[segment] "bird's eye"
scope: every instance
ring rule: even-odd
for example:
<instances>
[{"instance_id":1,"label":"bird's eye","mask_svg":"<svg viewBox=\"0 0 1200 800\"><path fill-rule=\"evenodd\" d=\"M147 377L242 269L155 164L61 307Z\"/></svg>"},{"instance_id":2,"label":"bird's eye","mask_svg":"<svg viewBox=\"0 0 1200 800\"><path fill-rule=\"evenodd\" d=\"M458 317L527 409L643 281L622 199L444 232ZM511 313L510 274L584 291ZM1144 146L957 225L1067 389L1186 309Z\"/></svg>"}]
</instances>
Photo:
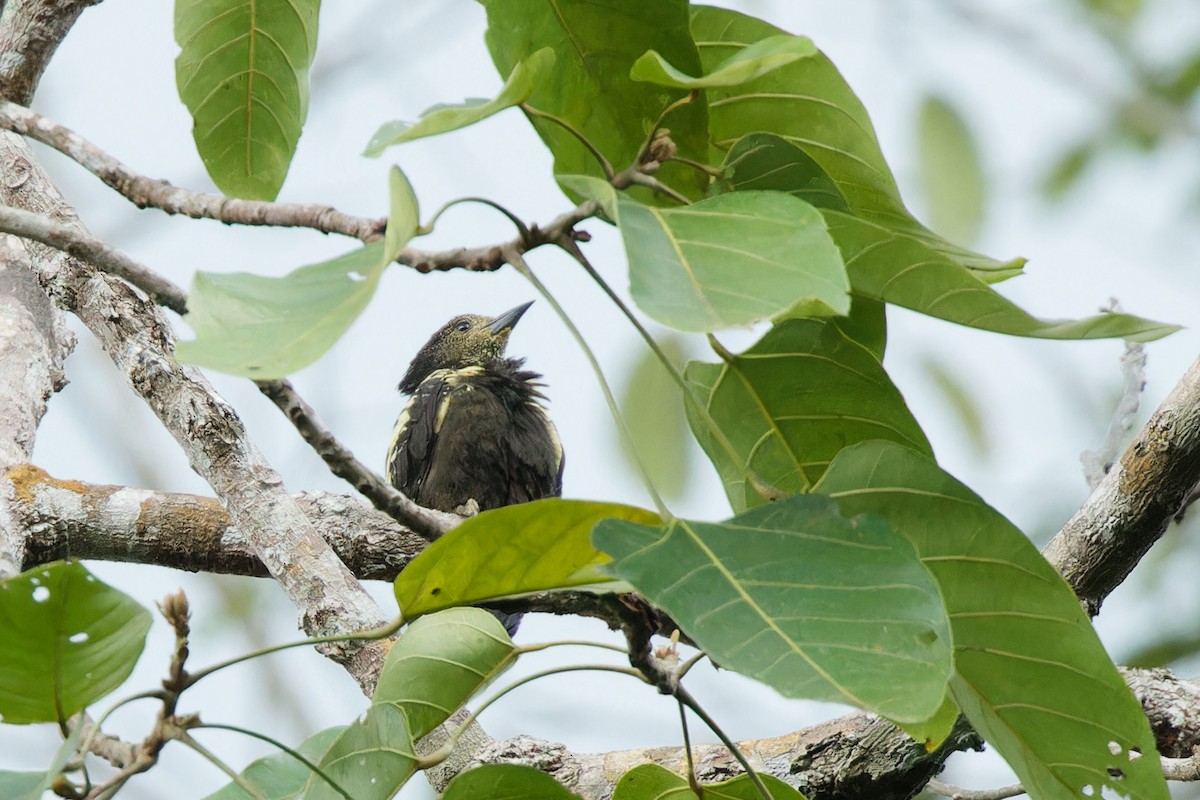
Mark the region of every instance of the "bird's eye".
<instances>
[{"instance_id":1,"label":"bird's eye","mask_svg":"<svg viewBox=\"0 0 1200 800\"><path fill-rule=\"evenodd\" d=\"M470 329L471 325L469 321L465 320L461 320L454 326L457 331L465 332Z\"/></svg>"}]
</instances>

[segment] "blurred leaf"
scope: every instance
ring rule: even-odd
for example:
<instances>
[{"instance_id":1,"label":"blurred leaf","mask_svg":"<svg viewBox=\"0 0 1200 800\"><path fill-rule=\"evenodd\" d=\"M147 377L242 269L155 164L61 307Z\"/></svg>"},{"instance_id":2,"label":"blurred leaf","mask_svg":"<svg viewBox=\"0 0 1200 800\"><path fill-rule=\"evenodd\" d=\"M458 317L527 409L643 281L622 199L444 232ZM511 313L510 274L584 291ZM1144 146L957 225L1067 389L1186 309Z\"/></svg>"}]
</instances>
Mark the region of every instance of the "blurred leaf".
<instances>
[{"instance_id":1,"label":"blurred leaf","mask_svg":"<svg viewBox=\"0 0 1200 800\"><path fill-rule=\"evenodd\" d=\"M0 721L10 724L62 721L119 687L132 671L142 651L150 623L150 614L130 597L97 580L85 567L76 562L58 562L21 573L0 583Z\"/></svg>"},{"instance_id":2,"label":"blurred leaf","mask_svg":"<svg viewBox=\"0 0 1200 800\"><path fill-rule=\"evenodd\" d=\"M389 214L381 263L384 268L394 260L413 237L417 235L420 226L419 215L419 204L411 185L402 170L396 165L389 170Z\"/></svg>"},{"instance_id":3,"label":"blurred leaf","mask_svg":"<svg viewBox=\"0 0 1200 800\"><path fill-rule=\"evenodd\" d=\"M820 208L849 211L846 201L837 185L814 159L802 150L786 140L772 134L761 133L743 136L726 154L720 186L722 191L773 190L787 192Z\"/></svg>"},{"instance_id":4,"label":"blurred leaf","mask_svg":"<svg viewBox=\"0 0 1200 800\"><path fill-rule=\"evenodd\" d=\"M918 127L920 182L933 228L955 243L968 245L975 241L983 220L985 196L985 182L979 151L971 130L955 108L944 100L936 97L926 97L920 106Z\"/></svg>"},{"instance_id":5,"label":"blurred leaf","mask_svg":"<svg viewBox=\"0 0 1200 800\"><path fill-rule=\"evenodd\" d=\"M1098 151L1098 144L1096 140L1088 139L1067 150L1055 163L1050 172L1043 181L1042 190L1050 200L1058 200L1077 184L1084 171L1092 164Z\"/></svg>"},{"instance_id":6,"label":"blurred leaf","mask_svg":"<svg viewBox=\"0 0 1200 800\"><path fill-rule=\"evenodd\" d=\"M1194 656L1200 652L1200 633L1182 636L1168 637L1136 650L1125 659L1125 665L1130 668L1157 668L1167 666L1173 662Z\"/></svg>"},{"instance_id":7,"label":"blurred leaf","mask_svg":"<svg viewBox=\"0 0 1200 800\"><path fill-rule=\"evenodd\" d=\"M616 225L617 215L617 192L607 180L587 175L559 175L558 179L559 183L565 191L582 199L594 200L599 203L608 221Z\"/></svg>"},{"instance_id":8,"label":"blurred leaf","mask_svg":"<svg viewBox=\"0 0 1200 800\"><path fill-rule=\"evenodd\" d=\"M851 213L922 242L926 247L972 271L990 283L1019 274L1022 261L999 262L953 244L920 225L906 209L879 146L866 110L827 56L818 52L737 87L708 90L710 138L718 150L732 150L747 135L772 134L777 140L756 140L755 145L768 148L782 141L803 152L834 185ZM692 30L697 42L705 43L700 52L705 69L711 69L753 43L778 35L783 31L758 19L725 9L695 6L692 16ZM813 170L801 170L801 181L788 188L777 182L771 187L800 193ZM786 152L769 156L787 163L797 158ZM817 198L811 198L816 205L836 209ZM726 183L720 187L726 191L743 187Z\"/></svg>"},{"instance_id":9,"label":"blurred leaf","mask_svg":"<svg viewBox=\"0 0 1200 800\"><path fill-rule=\"evenodd\" d=\"M690 788L685 778L655 764L643 764L628 771L622 776L613 793L612 800L694 800L698 797ZM704 797L721 800L761 800L761 795L748 775L741 775L721 783L703 785ZM772 776L760 772L759 776L768 790L772 800L806 800L798 791Z\"/></svg>"},{"instance_id":10,"label":"blurred leaf","mask_svg":"<svg viewBox=\"0 0 1200 800\"><path fill-rule=\"evenodd\" d=\"M435 106L427 110L415 124L397 120L384 123L373 135L364 152L367 157L377 157L389 146L444 133L472 125L497 113L525 102L533 92L536 82L550 74L555 58L552 49L542 48L516 64L499 94L491 100L469 99L460 104Z\"/></svg>"},{"instance_id":11,"label":"blurred leaf","mask_svg":"<svg viewBox=\"0 0 1200 800\"><path fill-rule=\"evenodd\" d=\"M757 508L718 524L674 519L661 528L608 519L597 524L593 537L597 545L615 558L608 569L667 612L714 662L760 680L787 697L846 703L881 714L899 723L924 721L940 709L951 666L950 630L937 586L908 540L875 516L842 517L833 501L814 495L800 495Z\"/></svg>"},{"instance_id":12,"label":"blurred leaf","mask_svg":"<svg viewBox=\"0 0 1200 800\"><path fill-rule=\"evenodd\" d=\"M354 800L386 800L395 794L418 769L418 761L414 751L413 738L407 729L403 712L393 704L372 704L364 718L343 729L320 761L321 770ZM302 796L307 800L344 800L344 796L319 777L312 774Z\"/></svg>"},{"instance_id":13,"label":"blurred leaf","mask_svg":"<svg viewBox=\"0 0 1200 800\"><path fill-rule=\"evenodd\" d=\"M182 360L225 372L258 379L281 378L314 362L329 349L351 325L372 297L383 269L384 241L376 241L339 257L298 269L279 279L246 273L219 273L197 272L193 280L186 319L198 338L177 343L177 356Z\"/></svg>"},{"instance_id":14,"label":"blurred leaf","mask_svg":"<svg viewBox=\"0 0 1200 800\"><path fill-rule=\"evenodd\" d=\"M677 69L656 51L650 50L637 59L631 70L631 79L671 87L693 89L736 86L763 75L797 60L814 55L818 51L808 37L783 34L764 39L742 49L700 77L693 77Z\"/></svg>"},{"instance_id":15,"label":"blurred leaf","mask_svg":"<svg viewBox=\"0 0 1200 800\"><path fill-rule=\"evenodd\" d=\"M820 213L808 203L780 192L738 192L710 198L685 207L657 209L624 199L619 201L619 224L629 263L632 297L641 309L659 322L683 331L710 331L745 325L786 313L818 315L845 314L849 309L849 287L839 250L829 237Z\"/></svg>"},{"instance_id":16,"label":"blurred leaf","mask_svg":"<svg viewBox=\"0 0 1200 800\"><path fill-rule=\"evenodd\" d=\"M49 767L43 772L0 772L0 798L7 800L42 800L47 792L51 792L55 783L67 765L77 759L81 736L85 726L77 724L60 745Z\"/></svg>"},{"instance_id":17,"label":"blurred leaf","mask_svg":"<svg viewBox=\"0 0 1200 800\"><path fill-rule=\"evenodd\" d=\"M306 765L290 754L282 751L253 761L240 774L251 785L257 788L270 800L289 800L298 796L312 775L317 780ZM300 744L296 749L311 761L318 763L344 729L344 725L325 729L313 735ZM250 795L235 783L231 782L216 792L206 796L205 800L252 800Z\"/></svg>"},{"instance_id":18,"label":"blurred leaf","mask_svg":"<svg viewBox=\"0 0 1200 800\"><path fill-rule=\"evenodd\" d=\"M1079 0L1085 8L1097 14L1102 15L1121 24L1126 25L1134 21L1139 15L1143 8L1143 0Z\"/></svg>"},{"instance_id":19,"label":"blurred leaf","mask_svg":"<svg viewBox=\"0 0 1200 800\"><path fill-rule=\"evenodd\" d=\"M1122 313L1105 313L1076 320L1043 320L1032 316L1011 302L962 265L930 248L919 238L897 233L887 227L827 209L824 213L831 234L841 247L855 292L955 323L1004 334L1051 339L1128 338L1137 341L1151 341L1179 330L1179 326L1161 323Z\"/></svg>"},{"instance_id":20,"label":"blurred leaf","mask_svg":"<svg viewBox=\"0 0 1200 800\"><path fill-rule=\"evenodd\" d=\"M176 61L176 77L179 94L193 116L195 144L208 172L221 191L231 196L274 201L288 172L307 113L309 68L316 52L319 0L177 0L175 7L175 37L182 50Z\"/></svg>"},{"instance_id":21,"label":"blurred leaf","mask_svg":"<svg viewBox=\"0 0 1200 800\"><path fill-rule=\"evenodd\" d=\"M751 348L726 363L689 362L684 376L720 431L736 452L736 460L691 405L686 408L691 430L717 468L735 513L766 502L746 480L746 466L772 487L787 494L804 491L820 478L830 460L845 446L868 439L888 439L930 453L928 441L880 362L878 354L852 337L855 329L843 320L790 319L775 326Z\"/></svg>"},{"instance_id":22,"label":"blurred leaf","mask_svg":"<svg viewBox=\"0 0 1200 800\"><path fill-rule=\"evenodd\" d=\"M987 422L978 399L954 371L932 357L926 357L922 362L922 366L931 384L941 392L958 422L968 442L979 456L988 454L991 447L986 427Z\"/></svg>"},{"instance_id":23,"label":"blurred leaf","mask_svg":"<svg viewBox=\"0 0 1200 800\"><path fill-rule=\"evenodd\" d=\"M634 447L652 482L662 495L678 499L690 484L694 466L689 446L691 441L680 388L652 350L642 347L628 378L620 404L621 412L634 443ZM680 368L683 357L683 338L675 334L669 334L658 338L658 344L676 369ZM631 474L637 474L633 452L624 437L620 437L621 452Z\"/></svg>"},{"instance_id":24,"label":"blurred leaf","mask_svg":"<svg viewBox=\"0 0 1200 800\"><path fill-rule=\"evenodd\" d=\"M918 453L887 442L867 442L841 451L815 490L836 500L844 515L877 514L910 539L938 583L951 622L955 654L951 693L972 723L1014 769L1031 797L1079 798L1086 785L1099 798L1102 784L1123 797L1165 799L1167 795L1148 720L1103 648L1072 590L1021 532L964 486Z\"/></svg>"},{"instance_id":25,"label":"blurred leaf","mask_svg":"<svg viewBox=\"0 0 1200 800\"><path fill-rule=\"evenodd\" d=\"M515 663L516 649L503 627L490 612L474 608L454 608L411 621L389 652L372 699L375 704L385 703L395 706L404 714L409 733L416 741L440 725L473 696Z\"/></svg>"},{"instance_id":26,"label":"blurred leaf","mask_svg":"<svg viewBox=\"0 0 1200 800\"><path fill-rule=\"evenodd\" d=\"M687 0L560 0L554 4L530 3L525 0L481 0L488 15L487 45L500 75L509 76L517 64L541 48L551 47L555 54L553 75L537 84L527 103L541 112L553 115L583 136L619 171L633 164L652 128L668 106L687 92L632 80L629 73L636 60L651 49L688 74L700 74L700 59L688 29ZM555 175L581 174L607 178L594 156L567 129L545 118L531 115L532 124L555 157ZM708 152L705 102L702 98L670 114L664 121L681 156L705 162ZM656 177L691 198L702 197L708 180L701 172L675 163L665 163ZM648 203L667 202L641 190ZM580 198L564 187L574 201Z\"/></svg>"},{"instance_id":27,"label":"blurred leaf","mask_svg":"<svg viewBox=\"0 0 1200 800\"><path fill-rule=\"evenodd\" d=\"M579 796L569 791L547 774L531 767L512 764L486 764L462 773L454 778L441 796L441 800L579 800Z\"/></svg>"},{"instance_id":28,"label":"blurred leaf","mask_svg":"<svg viewBox=\"0 0 1200 800\"><path fill-rule=\"evenodd\" d=\"M600 518L615 517L646 523L657 523L659 517L651 512L625 505L550 498L489 510L468 519L429 546L397 576L394 588L402 613L408 618L453 606L558 589L584 589L599 584L610 584L610 592L623 589L598 567L610 559L591 545L591 529Z\"/></svg>"}]
</instances>

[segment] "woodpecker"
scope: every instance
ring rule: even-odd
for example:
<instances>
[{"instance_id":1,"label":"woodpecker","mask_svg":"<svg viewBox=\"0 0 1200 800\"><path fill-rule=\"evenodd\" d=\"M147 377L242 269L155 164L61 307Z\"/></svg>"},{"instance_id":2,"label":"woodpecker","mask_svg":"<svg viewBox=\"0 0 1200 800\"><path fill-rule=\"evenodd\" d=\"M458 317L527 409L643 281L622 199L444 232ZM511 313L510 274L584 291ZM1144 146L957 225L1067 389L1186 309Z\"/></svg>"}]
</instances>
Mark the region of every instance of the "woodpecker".
<instances>
[{"instance_id":1,"label":"woodpecker","mask_svg":"<svg viewBox=\"0 0 1200 800\"><path fill-rule=\"evenodd\" d=\"M392 485L420 505L444 511L470 513L562 494L563 452L557 431L547 412L538 373L523 369L524 360L503 356L512 330L532 301L492 318L475 315L459 315L448 321L417 353L397 388L411 397L396 421L387 455L386 473ZM522 615L507 615L495 612L512 636Z\"/></svg>"}]
</instances>

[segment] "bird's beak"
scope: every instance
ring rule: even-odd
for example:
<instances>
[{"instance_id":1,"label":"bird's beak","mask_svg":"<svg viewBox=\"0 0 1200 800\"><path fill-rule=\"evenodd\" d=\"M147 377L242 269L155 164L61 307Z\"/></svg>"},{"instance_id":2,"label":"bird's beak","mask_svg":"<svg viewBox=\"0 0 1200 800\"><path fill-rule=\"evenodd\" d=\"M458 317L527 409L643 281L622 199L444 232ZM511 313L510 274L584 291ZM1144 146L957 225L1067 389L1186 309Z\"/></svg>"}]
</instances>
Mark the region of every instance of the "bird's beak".
<instances>
[{"instance_id":1,"label":"bird's beak","mask_svg":"<svg viewBox=\"0 0 1200 800\"><path fill-rule=\"evenodd\" d=\"M494 335L500 335L512 329L520 318L528 309L532 305L533 301L531 301L513 308L495 318L485 326L490 333Z\"/></svg>"}]
</instances>

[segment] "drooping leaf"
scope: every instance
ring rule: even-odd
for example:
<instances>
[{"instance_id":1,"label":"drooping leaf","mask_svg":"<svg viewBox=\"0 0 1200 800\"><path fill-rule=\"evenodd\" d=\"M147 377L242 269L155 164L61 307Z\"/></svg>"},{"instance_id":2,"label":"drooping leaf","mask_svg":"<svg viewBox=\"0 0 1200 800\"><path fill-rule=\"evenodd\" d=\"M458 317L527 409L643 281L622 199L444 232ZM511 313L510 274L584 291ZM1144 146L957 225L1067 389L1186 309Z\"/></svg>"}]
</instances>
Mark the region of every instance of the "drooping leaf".
<instances>
[{"instance_id":1,"label":"drooping leaf","mask_svg":"<svg viewBox=\"0 0 1200 800\"><path fill-rule=\"evenodd\" d=\"M1136 800L1163 800L1167 795L1149 725L1141 707L1116 670L1070 588L1019 530L959 482L913 451L887 442L867 442L841 451L815 490L836 500L844 515L877 514L910 539L938 582L951 622L955 651L955 672L950 681L951 693L978 731L1004 756L1032 797L1050 800L1078 798L1092 785L1091 796L1101 797L1101 785Z\"/></svg>"},{"instance_id":2,"label":"drooping leaf","mask_svg":"<svg viewBox=\"0 0 1200 800\"><path fill-rule=\"evenodd\" d=\"M608 591L622 591L621 586L598 568L610 559L591 545L590 532L596 521L610 516L645 523L657 523L658 517L650 512L629 506L552 498L486 511L469 519L429 546L400 573L393 587L402 612L408 618L453 606L558 589L583 589L609 583Z\"/></svg>"},{"instance_id":3,"label":"drooping leaf","mask_svg":"<svg viewBox=\"0 0 1200 800\"><path fill-rule=\"evenodd\" d=\"M719 524L676 519L659 528L610 519L598 523L592 536L598 546L615 559L607 568L666 611L714 662L760 680L788 697L847 703L879 713L900 723L925 721L940 709L951 667L950 629L936 584L909 541L876 516L843 517L831 501L816 495L800 495L748 511Z\"/></svg>"},{"instance_id":4,"label":"drooping leaf","mask_svg":"<svg viewBox=\"0 0 1200 800\"><path fill-rule=\"evenodd\" d=\"M384 268L394 260L413 237L417 235L420 226L419 215L419 204L411 185L402 170L396 165L389 170L389 214L381 263Z\"/></svg>"},{"instance_id":5,"label":"drooping leaf","mask_svg":"<svg viewBox=\"0 0 1200 800\"><path fill-rule=\"evenodd\" d=\"M418 618L407 627L389 652L372 699L373 704L387 703L399 709L407 721L407 729L414 740L418 740L441 724L473 696L515 662L516 649L503 627L491 613L476 608L455 608Z\"/></svg>"},{"instance_id":6,"label":"drooping leaf","mask_svg":"<svg viewBox=\"0 0 1200 800\"><path fill-rule=\"evenodd\" d=\"M448 785L440 800L580 800L579 796L569 791L546 773L531 767L513 764L486 764L459 774Z\"/></svg>"},{"instance_id":7,"label":"drooping leaf","mask_svg":"<svg viewBox=\"0 0 1200 800\"><path fill-rule=\"evenodd\" d=\"M931 227L950 240L962 245L971 245L977 237L984 216L985 182L980 154L971 130L956 109L945 100L928 96L921 104L918 121L919 165L920 182Z\"/></svg>"},{"instance_id":8,"label":"drooping leaf","mask_svg":"<svg viewBox=\"0 0 1200 800\"><path fill-rule=\"evenodd\" d=\"M673 66L657 51L651 50L636 60L631 71L631 78L664 86L689 89L701 89L739 85L800 59L814 55L818 52L809 38L801 36L779 35L761 40L735 53L713 69L698 77L691 76Z\"/></svg>"},{"instance_id":9,"label":"drooping leaf","mask_svg":"<svg viewBox=\"0 0 1200 800\"><path fill-rule=\"evenodd\" d=\"M193 134L200 155L211 178L229 196L273 201L286 177L307 114L308 72L316 51L319 0L178 0L175 5L175 37L182 50L176 61L176 77L179 94L194 119Z\"/></svg>"},{"instance_id":10,"label":"drooping leaf","mask_svg":"<svg viewBox=\"0 0 1200 800\"><path fill-rule=\"evenodd\" d=\"M633 442L632 447L622 436L620 449L631 474L636 474L635 453L658 491L667 498L679 497L690 483L694 460L689 446L691 438L683 408L680 388L652 350L643 346L627 379L620 403L621 412ZM683 357L683 341L681 336L670 334L658 337L659 346L676 369L680 368Z\"/></svg>"},{"instance_id":11,"label":"drooping leaf","mask_svg":"<svg viewBox=\"0 0 1200 800\"><path fill-rule=\"evenodd\" d=\"M270 800L290 800L298 796L313 775L309 767L287 752L279 752L253 761L240 773L243 779L256 788ZM342 725L319 731L294 748L314 763L318 763L344 729ZM219 790L207 796L204 800L253 800L237 783L230 782Z\"/></svg>"},{"instance_id":12,"label":"drooping leaf","mask_svg":"<svg viewBox=\"0 0 1200 800\"><path fill-rule=\"evenodd\" d=\"M295 270L279 279L246 273L195 273L186 318L198 337L194 340L177 342L177 357L204 367L257 379L279 378L309 365L326 352L357 318L375 291L383 266L384 241L376 241L342 256Z\"/></svg>"},{"instance_id":13,"label":"drooping leaf","mask_svg":"<svg viewBox=\"0 0 1200 800\"><path fill-rule=\"evenodd\" d=\"M710 198L682 208L658 209L624 199L619 201L619 223L629 263L632 296L642 310L663 324L685 331L710 331L743 325L785 314L807 313L813 315L845 314L849 309L849 289L840 252L827 233L819 211L806 202L779 192L738 192Z\"/></svg>"},{"instance_id":14,"label":"drooping leaf","mask_svg":"<svg viewBox=\"0 0 1200 800\"><path fill-rule=\"evenodd\" d=\"M875 338L866 320L882 321L881 309L856 301L851 320L790 319L776 325L748 350L722 363L689 362L684 375L707 415L688 405L686 410L693 433L717 468L735 513L762 504L766 500L747 479L747 468L775 490L788 494L806 490L818 479L837 452L852 443L872 439L888 439L930 454L930 444L881 364L879 353L855 337Z\"/></svg>"},{"instance_id":15,"label":"drooping leaf","mask_svg":"<svg viewBox=\"0 0 1200 800\"><path fill-rule=\"evenodd\" d=\"M0 720L11 725L64 720L117 688L129 676L143 648L151 615L131 598L96 579L83 565L73 562L58 562L0 581Z\"/></svg>"},{"instance_id":16,"label":"drooping leaf","mask_svg":"<svg viewBox=\"0 0 1200 800\"><path fill-rule=\"evenodd\" d=\"M710 136L714 145L723 152L732 149L743 137L754 134L773 134L803 152L833 182L851 213L916 238L992 283L1019 274L1023 260L1002 262L968 251L934 234L915 220L903 204L893 176L883 156L867 112L839 72L824 54L818 52L741 85L708 90ZM695 7L692 16L692 29L705 69L712 69L745 48L784 32L761 20L729 10L710 7ZM776 157L789 161L794 157L785 154Z\"/></svg>"},{"instance_id":17,"label":"drooping leaf","mask_svg":"<svg viewBox=\"0 0 1200 800\"><path fill-rule=\"evenodd\" d=\"M499 94L491 100L469 99L460 104L436 106L426 111L417 122L391 121L382 125L372 137L364 152L366 156L377 157L390 146L467 127L508 108L516 106L526 101L532 93L537 82L548 75L554 64L554 51L544 47L516 64Z\"/></svg>"},{"instance_id":18,"label":"drooping leaf","mask_svg":"<svg viewBox=\"0 0 1200 800\"><path fill-rule=\"evenodd\" d=\"M908 308L924 314L968 326L1005 334L1051 339L1127 338L1142 342L1157 339L1176 331L1180 327L1121 313L1105 313L1076 320L1043 320L1031 315L1010 301L962 265L929 247L919 238L900 233L885 226L831 210L822 210L831 234L841 248L854 292Z\"/></svg>"},{"instance_id":19,"label":"drooping leaf","mask_svg":"<svg viewBox=\"0 0 1200 800\"><path fill-rule=\"evenodd\" d=\"M611 800L695 800L697 796L690 788L686 778L655 764L642 764L623 774L615 789ZM749 776L741 775L730 780L703 786L705 798L716 798L720 800L761 800L762 796ZM804 796L795 789L772 776L760 773L760 777L773 800L804 800Z\"/></svg>"},{"instance_id":20,"label":"drooping leaf","mask_svg":"<svg viewBox=\"0 0 1200 800\"><path fill-rule=\"evenodd\" d=\"M354 800L388 800L417 772L418 760L414 750L413 738L407 729L404 713L393 704L372 704L364 718L343 729L321 759L320 766L325 774ZM310 776L303 794L304 800L344 800L344 796L315 774Z\"/></svg>"},{"instance_id":21,"label":"drooping leaf","mask_svg":"<svg viewBox=\"0 0 1200 800\"><path fill-rule=\"evenodd\" d=\"M583 174L607 178L595 157L564 124L589 141L618 171L633 165L652 128L670 104L684 96L685 91L632 80L629 73L635 61L651 48L684 72L700 74L700 62L688 28L687 0L561 0L553 4L529 3L524 0L481 0L488 13L486 40L493 61L502 76L510 76L517 64L546 46L555 53L553 75L536 84L527 104L559 121L531 114L532 124L555 157L555 175ZM673 111L663 121L681 155L703 162L707 158L706 113L703 99ZM656 177L691 198L702 197L707 180L700 171L668 162ZM648 193L641 192L648 202L661 202Z\"/></svg>"}]
</instances>

